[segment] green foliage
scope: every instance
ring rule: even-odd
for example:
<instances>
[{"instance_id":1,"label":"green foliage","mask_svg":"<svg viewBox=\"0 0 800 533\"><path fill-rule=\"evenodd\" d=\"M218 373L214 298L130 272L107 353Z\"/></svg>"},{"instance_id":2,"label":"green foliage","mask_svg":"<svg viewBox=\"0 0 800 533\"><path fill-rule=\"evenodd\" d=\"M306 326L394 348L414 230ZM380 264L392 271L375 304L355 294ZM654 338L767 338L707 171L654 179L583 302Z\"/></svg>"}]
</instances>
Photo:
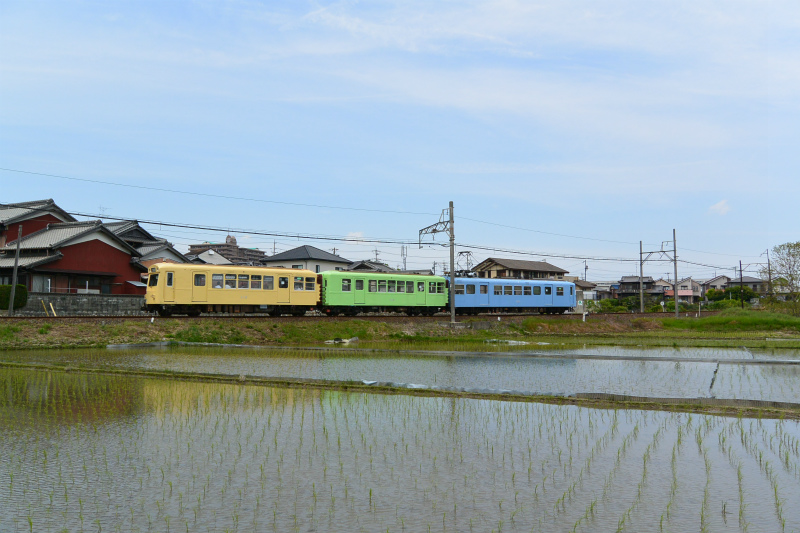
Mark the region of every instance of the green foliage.
<instances>
[{"instance_id":1,"label":"green foliage","mask_svg":"<svg viewBox=\"0 0 800 533\"><path fill-rule=\"evenodd\" d=\"M14 309L18 309L23 307L27 304L28 298L28 292L26 286L18 284L16 287L14 301ZM11 289L11 285L0 285L0 310L7 310L9 305L9 301Z\"/></svg>"},{"instance_id":2,"label":"green foliage","mask_svg":"<svg viewBox=\"0 0 800 533\"><path fill-rule=\"evenodd\" d=\"M783 330L796 332L800 332L800 318L793 317L783 314L735 309L722 310L718 315L702 317L695 320L663 319L663 324L665 328L694 330L699 331L779 331Z\"/></svg>"},{"instance_id":3,"label":"green foliage","mask_svg":"<svg viewBox=\"0 0 800 533\"><path fill-rule=\"evenodd\" d=\"M20 330L20 328L16 326L0 326L0 340L12 340L15 336Z\"/></svg>"},{"instance_id":4,"label":"green foliage","mask_svg":"<svg viewBox=\"0 0 800 533\"><path fill-rule=\"evenodd\" d=\"M589 301L587 307L590 312L605 313L622 313L629 312L628 308L620 303L618 300L609 298L597 301Z\"/></svg>"},{"instance_id":5,"label":"green foliage","mask_svg":"<svg viewBox=\"0 0 800 533\"><path fill-rule=\"evenodd\" d=\"M215 328L205 325L192 324L188 328L175 332L174 339L185 342L213 343L230 344L238 344L243 343L247 338L235 328L224 329L221 324Z\"/></svg>"},{"instance_id":6,"label":"green foliage","mask_svg":"<svg viewBox=\"0 0 800 533\"><path fill-rule=\"evenodd\" d=\"M52 328L52 324L46 323L48 324L44 324L40 329L39 327L38 333L44 335L49 333Z\"/></svg>"}]
</instances>

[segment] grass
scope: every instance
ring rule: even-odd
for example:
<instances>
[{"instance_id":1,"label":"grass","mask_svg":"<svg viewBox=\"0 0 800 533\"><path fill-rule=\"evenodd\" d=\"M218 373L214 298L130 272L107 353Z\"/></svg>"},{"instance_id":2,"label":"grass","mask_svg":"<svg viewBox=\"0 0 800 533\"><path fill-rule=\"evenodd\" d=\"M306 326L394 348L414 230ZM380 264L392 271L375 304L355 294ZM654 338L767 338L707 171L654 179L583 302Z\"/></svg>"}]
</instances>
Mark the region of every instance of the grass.
<instances>
[{"instance_id":1,"label":"grass","mask_svg":"<svg viewBox=\"0 0 800 533\"><path fill-rule=\"evenodd\" d=\"M778 313L762 312L734 309L728 309L716 315L689 320L683 319L662 319L663 328L678 330L688 330L704 332L730 332L734 331L741 332L750 331L767 332L784 331L796 333L800 332L800 318Z\"/></svg>"}]
</instances>

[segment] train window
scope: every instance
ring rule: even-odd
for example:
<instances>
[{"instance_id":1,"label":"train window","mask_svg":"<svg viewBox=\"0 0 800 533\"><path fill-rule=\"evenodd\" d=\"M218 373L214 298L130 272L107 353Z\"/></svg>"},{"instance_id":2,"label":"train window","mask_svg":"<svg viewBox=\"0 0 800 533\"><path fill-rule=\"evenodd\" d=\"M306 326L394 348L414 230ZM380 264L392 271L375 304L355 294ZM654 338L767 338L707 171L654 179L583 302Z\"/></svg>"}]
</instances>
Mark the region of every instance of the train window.
<instances>
[{"instance_id":1,"label":"train window","mask_svg":"<svg viewBox=\"0 0 800 533\"><path fill-rule=\"evenodd\" d=\"M388 280L388 292L392 293L396 292L396 281L394 280Z\"/></svg>"},{"instance_id":2,"label":"train window","mask_svg":"<svg viewBox=\"0 0 800 533\"><path fill-rule=\"evenodd\" d=\"M551 295L552 293L552 287L550 286L546 286L545 289L545 295Z\"/></svg>"},{"instance_id":3,"label":"train window","mask_svg":"<svg viewBox=\"0 0 800 533\"><path fill-rule=\"evenodd\" d=\"M204 274L195 274L194 277L194 285L197 286L205 286L206 284L206 275Z\"/></svg>"},{"instance_id":4,"label":"train window","mask_svg":"<svg viewBox=\"0 0 800 533\"><path fill-rule=\"evenodd\" d=\"M157 274L150 274L148 282L149 287L153 287L157 286L159 275Z\"/></svg>"},{"instance_id":5,"label":"train window","mask_svg":"<svg viewBox=\"0 0 800 533\"><path fill-rule=\"evenodd\" d=\"M377 280L369 280L368 288L368 292L377 292Z\"/></svg>"},{"instance_id":6,"label":"train window","mask_svg":"<svg viewBox=\"0 0 800 533\"><path fill-rule=\"evenodd\" d=\"M436 282L429 282L429 285L428 292L434 294L436 293Z\"/></svg>"},{"instance_id":7,"label":"train window","mask_svg":"<svg viewBox=\"0 0 800 533\"><path fill-rule=\"evenodd\" d=\"M274 277L272 276L264 276L263 279L263 289L266 290L274 290Z\"/></svg>"},{"instance_id":8,"label":"train window","mask_svg":"<svg viewBox=\"0 0 800 533\"><path fill-rule=\"evenodd\" d=\"M289 287L289 278L287 277L279 277L279 289L288 289Z\"/></svg>"},{"instance_id":9,"label":"train window","mask_svg":"<svg viewBox=\"0 0 800 533\"><path fill-rule=\"evenodd\" d=\"M533 289L533 294L536 295L541 295L541 286L534 286Z\"/></svg>"},{"instance_id":10,"label":"train window","mask_svg":"<svg viewBox=\"0 0 800 533\"><path fill-rule=\"evenodd\" d=\"M414 291L414 282L412 281L407 281L406 284L406 292L409 293L413 293Z\"/></svg>"},{"instance_id":11,"label":"train window","mask_svg":"<svg viewBox=\"0 0 800 533\"><path fill-rule=\"evenodd\" d=\"M424 293L425 291L425 282L418 282L417 285L417 292Z\"/></svg>"},{"instance_id":12,"label":"train window","mask_svg":"<svg viewBox=\"0 0 800 533\"><path fill-rule=\"evenodd\" d=\"M342 284L341 291L344 292L351 292L351 279L342 279Z\"/></svg>"},{"instance_id":13,"label":"train window","mask_svg":"<svg viewBox=\"0 0 800 533\"><path fill-rule=\"evenodd\" d=\"M480 294L488 294L488 285L480 285Z\"/></svg>"},{"instance_id":14,"label":"train window","mask_svg":"<svg viewBox=\"0 0 800 533\"><path fill-rule=\"evenodd\" d=\"M564 288L562 287L557 287L556 291L557 296L563 296L564 294Z\"/></svg>"},{"instance_id":15,"label":"train window","mask_svg":"<svg viewBox=\"0 0 800 533\"><path fill-rule=\"evenodd\" d=\"M315 278L313 277L306 277L305 280L305 290L308 291L314 291L315 289Z\"/></svg>"},{"instance_id":16,"label":"train window","mask_svg":"<svg viewBox=\"0 0 800 533\"><path fill-rule=\"evenodd\" d=\"M445 292L445 283L443 282L438 282L437 285L437 293L440 294L444 294Z\"/></svg>"},{"instance_id":17,"label":"train window","mask_svg":"<svg viewBox=\"0 0 800 533\"><path fill-rule=\"evenodd\" d=\"M573 295L573 291L574 287L570 286L570 295Z\"/></svg>"},{"instance_id":18,"label":"train window","mask_svg":"<svg viewBox=\"0 0 800 533\"><path fill-rule=\"evenodd\" d=\"M462 284L456 284L455 287L455 294L457 295L461 295L465 294L465 286Z\"/></svg>"},{"instance_id":19,"label":"train window","mask_svg":"<svg viewBox=\"0 0 800 533\"><path fill-rule=\"evenodd\" d=\"M212 274L212 288L217 289L222 289L223 287L223 274Z\"/></svg>"},{"instance_id":20,"label":"train window","mask_svg":"<svg viewBox=\"0 0 800 533\"><path fill-rule=\"evenodd\" d=\"M523 294L526 296L530 296L531 294L531 287L529 286L524 286L523 289Z\"/></svg>"},{"instance_id":21,"label":"train window","mask_svg":"<svg viewBox=\"0 0 800 533\"><path fill-rule=\"evenodd\" d=\"M355 289L358 290L364 290L364 280L356 280L355 285Z\"/></svg>"},{"instance_id":22,"label":"train window","mask_svg":"<svg viewBox=\"0 0 800 533\"><path fill-rule=\"evenodd\" d=\"M511 286L504 286L504 295L513 295L513 287Z\"/></svg>"},{"instance_id":23,"label":"train window","mask_svg":"<svg viewBox=\"0 0 800 533\"><path fill-rule=\"evenodd\" d=\"M500 285L494 285L493 292L494 295L502 295L502 286Z\"/></svg>"},{"instance_id":24,"label":"train window","mask_svg":"<svg viewBox=\"0 0 800 533\"><path fill-rule=\"evenodd\" d=\"M522 295L522 286L514 286L514 295L518 296L521 295Z\"/></svg>"},{"instance_id":25,"label":"train window","mask_svg":"<svg viewBox=\"0 0 800 533\"><path fill-rule=\"evenodd\" d=\"M304 290L304 277L300 276L296 277L294 277L294 284L293 286L295 291L300 291Z\"/></svg>"},{"instance_id":26,"label":"train window","mask_svg":"<svg viewBox=\"0 0 800 533\"><path fill-rule=\"evenodd\" d=\"M260 290L261 289L262 281L262 276L260 275L252 275L251 278L250 288L252 289L256 289Z\"/></svg>"},{"instance_id":27,"label":"train window","mask_svg":"<svg viewBox=\"0 0 800 533\"><path fill-rule=\"evenodd\" d=\"M168 272L167 274L167 278L166 285L169 287L173 286L174 273L172 272Z\"/></svg>"},{"instance_id":28,"label":"train window","mask_svg":"<svg viewBox=\"0 0 800 533\"><path fill-rule=\"evenodd\" d=\"M225 289L234 289L236 286L236 280L237 276L234 274L226 274L225 277Z\"/></svg>"},{"instance_id":29,"label":"train window","mask_svg":"<svg viewBox=\"0 0 800 533\"><path fill-rule=\"evenodd\" d=\"M378 292L387 292L387 281L385 280L378 280Z\"/></svg>"},{"instance_id":30,"label":"train window","mask_svg":"<svg viewBox=\"0 0 800 533\"><path fill-rule=\"evenodd\" d=\"M397 284L397 292L400 293L404 293L406 284L404 281L398 281Z\"/></svg>"},{"instance_id":31,"label":"train window","mask_svg":"<svg viewBox=\"0 0 800 533\"><path fill-rule=\"evenodd\" d=\"M474 285L471 284L466 286L466 294L475 294L475 285Z\"/></svg>"},{"instance_id":32,"label":"train window","mask_svg":"<svg viewBox=\"0 0 800 533\"><path fill-rule=\"evenodd\" d=\"M238 275L238 288L241 289L248 289L249 287L249 275Z\"/></svg>"}]
</instances>

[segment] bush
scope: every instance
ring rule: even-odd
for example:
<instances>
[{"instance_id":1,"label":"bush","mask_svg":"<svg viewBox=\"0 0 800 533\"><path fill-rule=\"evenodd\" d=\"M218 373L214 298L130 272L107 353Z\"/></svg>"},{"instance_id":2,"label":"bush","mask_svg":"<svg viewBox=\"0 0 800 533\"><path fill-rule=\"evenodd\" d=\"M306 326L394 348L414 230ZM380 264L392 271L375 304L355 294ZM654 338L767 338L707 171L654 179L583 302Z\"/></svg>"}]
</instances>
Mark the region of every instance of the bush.
<instances>
[{"instance_id":1,"label":"bush","mask_svg":"<svg viewBox=\"0 0 800 533\"><path fill-rule=\"evenodd\" d=\"M28 292L26 286L18 284L16 287L14 301L14 309L18 309L23 307L27 304L28 298ZM0 285L0 311L8 309L11 290L11 285Z\"/></svg>"}]
</instances>

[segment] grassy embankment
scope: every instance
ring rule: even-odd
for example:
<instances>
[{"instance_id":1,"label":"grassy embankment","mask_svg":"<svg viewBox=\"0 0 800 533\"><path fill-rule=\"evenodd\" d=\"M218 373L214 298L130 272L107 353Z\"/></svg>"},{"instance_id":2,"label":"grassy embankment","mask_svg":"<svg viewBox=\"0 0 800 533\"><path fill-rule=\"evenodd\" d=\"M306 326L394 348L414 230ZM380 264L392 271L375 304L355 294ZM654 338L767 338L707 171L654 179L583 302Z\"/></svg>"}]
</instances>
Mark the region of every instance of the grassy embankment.
<instances>
[{"instance_id":1,"label":"grassy embankment","mask_svg":"<svg viewBox=\"0 0 800 533\"><path fill-rule=\"evenodd\" d=\"M589 316L586 321L556 317L532 317L474 318L462 319L462 327L452 328L445 322L400 320L386 323L368 320L320 320L276 321L268 318L184 320L132 318L128 320L110 321L97 318L64 322L36 319L0 322L0 349L96 346L118 343L136 343L168 341L262 345L315 345L330 339L357 337L361 340L393 347L436 346L480 344L489 339L499 339L591 344L674 346L734 346L800 348L800 318L765 312L729 310L713 316L672 318L657 317L635 318L624 315Z\"/></svg>"}]
</instances>

